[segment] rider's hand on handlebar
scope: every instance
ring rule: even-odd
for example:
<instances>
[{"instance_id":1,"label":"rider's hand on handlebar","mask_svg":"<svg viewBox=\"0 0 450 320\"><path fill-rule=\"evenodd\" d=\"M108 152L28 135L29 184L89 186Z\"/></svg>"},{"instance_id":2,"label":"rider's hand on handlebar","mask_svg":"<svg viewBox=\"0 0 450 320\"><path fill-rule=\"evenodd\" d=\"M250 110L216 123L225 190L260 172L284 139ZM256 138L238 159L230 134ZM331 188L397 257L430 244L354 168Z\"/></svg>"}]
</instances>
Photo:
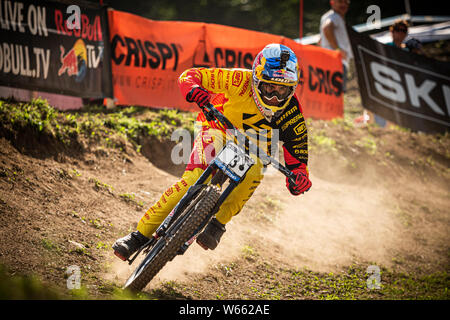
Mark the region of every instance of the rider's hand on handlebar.
<instances>
[{"instance_id":1,"label":"rider's hand on handlebar","mask_svg":"<svg viewBox=\"0 0 450 320\"><path fill-rule=\"evenodd\" d=\"M209 92L203 88L199 86L195 86L197 87L192 88L186 96L186 100L189 102L194 102L203 110L206 105L210 102L211 97Z\"/></svg>"},{"instance_id":2,"label":"rider's hand on handlebar","mask_svg":"<svg viewBox=\"0 0 450 320\"><path fill-rule=\"evenodd\" d=\"M307 174L304 169L302 167L292 170L293 174L292 178L295 180L295 184L291 183L289 179L290 178L286 178L286 185L288 189L292 195L298 195L302 194L310 189L312 185L311 181L309 179Z\"/></svg>"},{"instance_id":3,"label":"rider's hand on handlebar","mask_svg":"<svg viewBox=\"0 0 450 320\"><path fill-rule=\"evenodd\" d=\"M189 102L194 102L198 104L205 116L208 121L213 121L214 119L213 115L209 113L205 106L210 103L211 96L210 96L209 92L201 87L197 86L198 87L195 87L187 94L186 99Z\"/></svg>"}]
</instances>

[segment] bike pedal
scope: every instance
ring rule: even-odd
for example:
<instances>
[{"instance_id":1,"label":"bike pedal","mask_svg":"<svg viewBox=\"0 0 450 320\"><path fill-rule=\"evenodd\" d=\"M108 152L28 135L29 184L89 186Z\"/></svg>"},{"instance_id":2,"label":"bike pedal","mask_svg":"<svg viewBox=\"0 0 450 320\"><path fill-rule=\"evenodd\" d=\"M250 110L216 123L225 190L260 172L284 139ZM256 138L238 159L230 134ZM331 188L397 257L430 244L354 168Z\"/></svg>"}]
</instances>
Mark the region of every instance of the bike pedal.
<instances>
[{"instance_id":1,"label":"bike pedal","mask_svg":"<svg viewBox=\"0 0 450 320\"><path fill-rule=\"evenodd\" d=\"M197 241L196 241L198 245L204 249L205 250L209 250L209 248L205 245L199 241L198 242L198 238Z\"/></svg>"},{"instance_id":2,"label":"bike pedal","mask_svg":"<svg viewBox=\"0 0 450 320\"><path fill-rule=\"evenodd\" d=\"M121 255L116 251L114 251L114 254L119 258L124 261L127 261L127 259Z\"/></svg>"}]
</instances>

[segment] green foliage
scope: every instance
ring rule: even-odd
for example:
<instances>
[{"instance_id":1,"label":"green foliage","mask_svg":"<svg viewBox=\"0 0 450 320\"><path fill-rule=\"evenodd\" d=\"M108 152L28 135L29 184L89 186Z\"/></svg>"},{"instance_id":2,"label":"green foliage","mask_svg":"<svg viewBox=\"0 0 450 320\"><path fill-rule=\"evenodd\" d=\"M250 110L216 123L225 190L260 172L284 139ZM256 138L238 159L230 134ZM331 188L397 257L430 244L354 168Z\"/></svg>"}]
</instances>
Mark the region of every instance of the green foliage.
<instances>
[{"instance_id":1,"label":"green foliage","mask_svg":"<svg viewBox=\"0 0 450 320\"><path fill-rule=\"evenodd\" d=\"M104 243L101 241L97 243L96 248L99 249L109 249L109 245Z\"/></svg>"},{"instance_id":2,"label":"green foliage","mask_svg":"<svg viewBox=\"0 0 450 320\"><path fill-rule=\"evenodd\" d=\"M268 273L267 275L273 274L275 278L269 278L270 286L271 290L264 289L257 293L261 298L270 299L300 298L326 300L384 299L449 299L448 287L449 275L445 272L439 272L426 275L422 275L406 274L398 272L394 272L382 267L380 269L380 289L368 288L368 280L370 275L366 273L367 266L359 265L351 265L347 269L335 274L333 273L320 273L311 271L306 269L292 270L281 270L281 273ZM282 276L284 277L286 273L290 273L290 281L281 285L277 280Z\"/></svg>"},{"instance_id":3,"label":"green foliage","mask_svg":"<svg viewBox=\"0 0 450 320\"><path fill-rule=\"evenodd\" d=\"M71 289L69 292L71 295L73 299L80 300L86 300L91 299L88 289L84 286L80 286L82 287L78 289Z\"/></svg>"},{"instance_id":4,"label":"green foliage","mask_svg":"<svg viewBox=\"0 0 450 320\"><path fill-rule=\"evenodd\" d=\"M42 240L42 244L44 248L50 251L57 250L55 251L59 251L59 249L57 245L55 244L50 240L46 238L45 238L43 239Z\"/></svg>"},{"instance_id":5,"label":"green foliage","mask_svg":"<svg viewBox=\"0 0 450 320\"><path fill-rule=\"evenodd\" d=\"M255 258L258 254L254 248L252 246L248 245L244 245L241 249L242 253L244 258L251 261L254 260L254 256Z\"/></svg>"},{"instance_id":6,"label":"green foliage","mask_svg":"<svg viewBox=\"0 0 450 320\"><path fill-rule=\"evenodd\" d=\"M140 208L143 208L144 204L142 201L140 201L136 200L136 198L135 194L131 193L124 193L119 195L119 197L123 200L128 203L133 204Z\"/></svg>"},{"instance_id":7,"label":"green foliage","mask_svg":"<svg viewBox=\"0 0 450 320\"><path fill-rule=\"evenodd\" d=\"M9 124L16 128L30 127L38 132L49 130L56 117L56 113L54 109L48 105L47 100L35 99L28 103L22 104L8 103L4 101L0 100L0 122L4 124Z\"/></svg>"},{"instance_id":8,"label":"green foliage","mask_svg":"<svg viewBox=\"0 0 450 320\"><path fill-rule=\"evenodd\" d=\"M46 134L67 146L82 137L89 140L89 142L97 143L108 148L123 148L123 139L133 144L139 153L141 147L139 143L141 138L154 136L160 139L168 139L173 131L180 128L187 129L193 136L194 124L194 117L192 113L179 111L174 109L164 109L156 111L148 108L131 107L108 110L101 106L85 106L82 110L72 111L59 111L48 105L46 100L36 99L28 103L16 103L0 100L0 127L7 127L9 131L30 129L38 134Z\"/></svg>"},{"instance_id":9,"label":"green foliage","mask_svg":"<svg viewBox=\"0 0 450 320\"><path fill-rule=\"evenodd\" d=\"M355 145L362 147L366 150L368 154L373 155L375 154L377 150L377 146L376 142L374 138L369 136L365 136L359 140L355 141Z\"/></svg>"},{"instance_id":10,"label":"green foliage","mask_svg":"<svg viewBox=\"0 0 450 320\"><path fill-rule=\"evenodd\" d=\"M0 265L0 300L19 300L42 299L57 299L61 298L60 294L44 285L39 279L33 276L26 276L10 275L8 271L4 267Z\"/></svg>"},{"instance_id":11,"label":"green foliage","mask_svg":"<svg viewBox=\"0 0 450 320\"><path fill-rule=\"evenodd\" d=\"M89 181L90 182L94 184L94 188L96 191L100 191L103 190L108 192L112 194L114 189L111 185L104 183L100 181L96 178L90 178Z\"/></svg>"},{"instance_id":12,"label":"green foliage","mask_svg":"<svg viewBox=\"0 0 450 320\"><path fill-rule=\"evenodd\" d=\"M315 150L327 152L333 152L337 151L336 145L336 141L330 137L326 136L326 134L322 132L317 132L319 133L313 134L311 136L309 149L311 150Z\"/></svg>"}]
</instances>

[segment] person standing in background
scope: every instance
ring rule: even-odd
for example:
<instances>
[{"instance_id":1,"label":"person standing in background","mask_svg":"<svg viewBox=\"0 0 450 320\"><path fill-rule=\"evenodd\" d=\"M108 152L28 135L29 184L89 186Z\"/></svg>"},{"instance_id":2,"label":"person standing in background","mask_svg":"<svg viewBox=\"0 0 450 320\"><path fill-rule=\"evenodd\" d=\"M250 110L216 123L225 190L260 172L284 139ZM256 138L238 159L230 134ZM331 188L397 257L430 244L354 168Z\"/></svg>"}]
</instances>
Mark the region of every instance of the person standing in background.
<instances>
[{"instance_id":1,"label":"person standing in background","mask_svg":"<svg viewBox=\"0 0 450 320\"><path fill-rule=\"evenodd\" d=\"M320 43L321 47L333 50L341 51L343 67L343 91L346 92L347 73L348 71L350 59L353 58L353 55L346 28L345 17L349 7L350 1L348 0L330 0L331 9L322 16L320 22Z\"/></svg>"},{"instance_id":2,"label":"person standing in background","mask_svg":"<svg viewBox=\"0 0 450 320\"><path fill-rule=\"evenodd\" d=\"M408 33L408 22L405 20L396 20L393 25L391 25L389 29L391 34L392 40L391 42L386 43L386 45L393 46L403 49L405 49L405 45L403 42L405 39Z\"/></svg>"},{"instance_id":3,"label":"person standing in background","mask_svg":"<svg viewBox=\"0 0 450 320\"><path fill-rule=\"evenodd\" d=\"M403 42L407 36L408 32L408 21L399 19L395 21L393 25L391 25L389 29L391 34L392 40L391 42L386 43L386 45L396 47L403 50L408 50L404 42ZM389 122L385 119L377 114L373 113L374 120L380 127L384 128L388 126Z\"/></svg>"}]
</instances>

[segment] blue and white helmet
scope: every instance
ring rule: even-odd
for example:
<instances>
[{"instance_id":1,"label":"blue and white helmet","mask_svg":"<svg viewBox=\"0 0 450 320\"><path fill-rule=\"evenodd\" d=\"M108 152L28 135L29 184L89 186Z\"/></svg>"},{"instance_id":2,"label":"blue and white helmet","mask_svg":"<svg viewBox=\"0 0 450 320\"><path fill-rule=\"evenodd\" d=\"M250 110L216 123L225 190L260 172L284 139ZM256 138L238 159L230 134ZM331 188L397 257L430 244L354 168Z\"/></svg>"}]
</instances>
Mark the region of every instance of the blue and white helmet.
<instances>
[{"instance_id":1,"label":"blue and white helmet","mask_svg":"<svg viewBox=\"0 0 450 320\"><path fill-rule=\"evenodd\" d=\"M256 104L261 113L270 121L275 113L279 112L285 109L293 95L298 84L299 78L299 68L297 58L294 52L286 46L279 44L269 44L257 55L254 61L252 70L253 76L253 80L252 84L253 90L253 97ZM272 101L269 103L265 102Z\"/></svg>"}]
</instances>

